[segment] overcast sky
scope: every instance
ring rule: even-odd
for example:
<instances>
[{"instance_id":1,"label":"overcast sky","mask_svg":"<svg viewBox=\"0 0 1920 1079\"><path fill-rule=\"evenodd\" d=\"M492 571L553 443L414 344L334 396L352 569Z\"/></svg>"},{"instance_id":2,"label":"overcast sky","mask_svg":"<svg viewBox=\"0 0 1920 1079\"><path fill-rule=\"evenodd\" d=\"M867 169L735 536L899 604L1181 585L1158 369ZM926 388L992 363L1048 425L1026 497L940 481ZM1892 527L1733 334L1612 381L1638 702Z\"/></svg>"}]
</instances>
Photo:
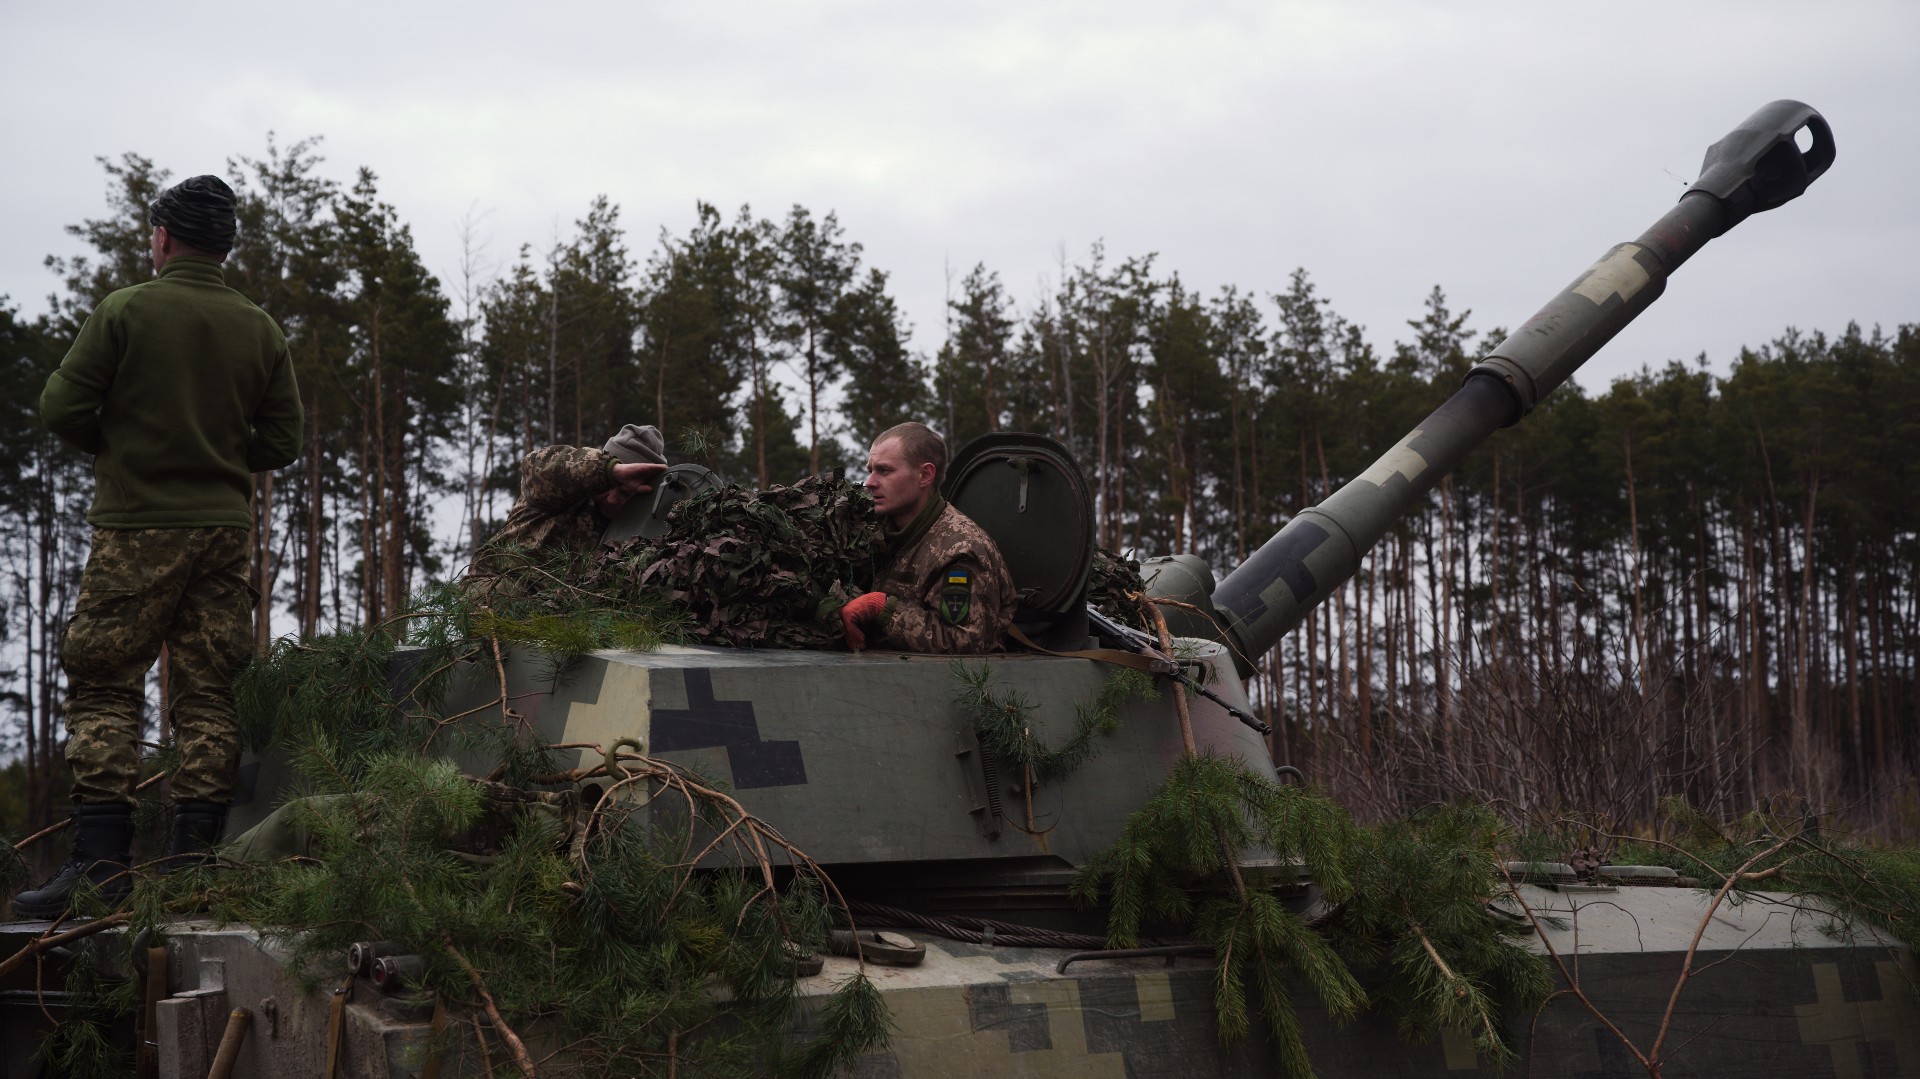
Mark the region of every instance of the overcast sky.
<instances>
[{"instance_id":1,"label":"overcast sky","mask_svg":"<svg viewBox=\"0 0 1920 1079\"><path fill-rule=\"evenodd\" d=\"M325 171L344 181L368 165L444 281L457 275L461 218L477 210L495 264L566 232L597 193L619 203L636 253L645 254L661 227L683 233L698 199L777 217L792 203L836 213L871 265L888 271L922 350L939 347L947 278L983 261L1025 306L1101 238L1113 257L1158 252L1160 268L1209 293L1228 282L1265 296L1299 267L1385 350L1438 283L1478 329L1517 325L1614 243L1638 236L1696 177L1704 148L1768 100L1796 97L1822 111L1836 133L1838 163L1798 202L1748 221L1685 266L1664 297L1578 376L1590 388L1645 365L1704 354L1722 371L1735 350L1799 329L1920 322L1920 4L1763 2L1559 4L1327 3L1210 4L564 3L201 5L19 3L2 12L5 167L0 178L0 292L31 314L55 284L42 258L78 250L61 226L102 213L104 179L95 157L137 151L182 178L305 136L324 135Z\"/></svg>"}]
</instances>

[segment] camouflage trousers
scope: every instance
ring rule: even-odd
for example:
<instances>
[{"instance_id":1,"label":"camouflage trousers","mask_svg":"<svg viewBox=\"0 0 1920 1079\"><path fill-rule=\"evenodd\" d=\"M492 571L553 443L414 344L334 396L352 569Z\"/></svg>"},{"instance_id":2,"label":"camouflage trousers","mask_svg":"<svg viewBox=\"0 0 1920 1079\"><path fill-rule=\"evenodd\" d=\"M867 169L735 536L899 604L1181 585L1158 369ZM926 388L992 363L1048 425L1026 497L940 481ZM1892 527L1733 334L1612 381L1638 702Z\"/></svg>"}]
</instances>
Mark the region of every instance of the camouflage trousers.
<instances>
[{"instance_id":1,"label":"camouflage trousers","mask_svg":"<svg viewBox=\"0 0 1920 1079\"><path fill-rule=\"evenodd\" d=\"M249 584L249 530L231 527L127 530L97 528L61 653L69 685L66 757L74 775L74 800L91 805L131 800L137 775L145 676L165 644L171 725L181 760L171 782L172 799L230 803L241 749L232 690L234 677L252 656L254 591Z\"/></svg>"}]
</instances>

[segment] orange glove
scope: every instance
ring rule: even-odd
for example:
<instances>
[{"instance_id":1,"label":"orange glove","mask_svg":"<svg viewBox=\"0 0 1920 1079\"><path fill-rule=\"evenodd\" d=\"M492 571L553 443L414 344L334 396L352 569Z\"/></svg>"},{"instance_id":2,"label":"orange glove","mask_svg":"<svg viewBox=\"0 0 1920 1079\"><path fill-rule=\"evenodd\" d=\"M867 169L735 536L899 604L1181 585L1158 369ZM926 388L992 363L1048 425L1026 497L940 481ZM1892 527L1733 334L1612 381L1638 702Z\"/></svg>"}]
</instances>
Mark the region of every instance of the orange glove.
<instances>
[{"instance_id":1,"label":"orange glove","mask_svg":"<svg viewBox=\"0 0 1920 1079\"><path fill-rule=\"evenodd\" d=\"M876 622L884 614L888 597L883 592L869 592L855 598L844 605L839 611L845 630L845 638L850 648L856 651L863 650L866 646L865 635L859 624Z\"/></svg>"}]
</instances>

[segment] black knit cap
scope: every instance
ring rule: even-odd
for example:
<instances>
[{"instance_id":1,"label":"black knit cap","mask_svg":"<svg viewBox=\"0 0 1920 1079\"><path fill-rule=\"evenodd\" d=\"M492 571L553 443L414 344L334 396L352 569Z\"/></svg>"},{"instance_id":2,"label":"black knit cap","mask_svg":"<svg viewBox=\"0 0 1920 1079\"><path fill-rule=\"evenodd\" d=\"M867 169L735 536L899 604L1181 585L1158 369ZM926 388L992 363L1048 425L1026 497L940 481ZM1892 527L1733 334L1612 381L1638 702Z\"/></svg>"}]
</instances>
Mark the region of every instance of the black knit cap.
<instances>
[{"instance_id":1,"label":"black knit cap","mask_svg":"<svg viewBox=\"0 0 1920 1079\"><path fill-rule=\"evenodd\" d=\"M237 229L235 210L235 194L226 182L213 175L200 175L185 180L163 191L153 203L149 212L149 224L165 227L174 238L189 246L212 255L225 256L234 246Z\"/></svg>"}]
</instances>

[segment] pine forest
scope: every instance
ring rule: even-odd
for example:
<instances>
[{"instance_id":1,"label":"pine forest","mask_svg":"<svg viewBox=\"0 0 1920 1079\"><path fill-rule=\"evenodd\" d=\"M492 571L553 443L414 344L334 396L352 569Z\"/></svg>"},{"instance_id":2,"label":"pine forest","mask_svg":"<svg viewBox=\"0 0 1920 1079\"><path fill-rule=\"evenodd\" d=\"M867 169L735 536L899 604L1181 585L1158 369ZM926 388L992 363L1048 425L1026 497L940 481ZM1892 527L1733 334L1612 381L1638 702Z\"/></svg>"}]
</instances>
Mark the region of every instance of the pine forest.
<instances>
[{"instance_id":1,"label":"pine forest","mask_svg":"<svg viewBox=\"0 0 1920 1079\"><path fill-rule=\"evenodd\" d=\"M548 444L598 445L624 422L656 423L673 453L756 488L861 465L870 436L903 419L925 419L956 445L989 430L1042 431L1073 449L1093 483L1102 544L1129 557L1192 551L1223 572L1398 441L1503 335L1437 286L1384 347L1319 291L1307 267L1203 296L1152 255L1092 248L1065 264L1046 295L1021 303L988 265L955 275L944 326L909 326L853 231L829 209L694 206L647 246L608 198L593 199L554 243L525 246L498 272L482 272L476 251L448 277L430 272L372 170L341 180L310 139L229 163L243 208L227 279L279 321L291 340L309 423L300 461L255 483L259 639L381 624L425 586L457 575L513 504L522 457ZM1733 356L1653 364L1605 389L1571 386L1476 453L1367 558L1359 575L1267 658L1250 691L1274 729L1272 750L1363 821L1389 820L1430 803L1472 798L1518 821L1574 809L1623 829L1648 826L1671 795L1724 819L1785 796L1890 841L1920 835L1920 511L1899 493L1920 489L1920 465L1900 448L1920 426L1920 326L1787 328ZM1 829L19 835L64 813L59 642L87 552L91 466L38 425L38 392L95 302L149 276L145 208L170 179L144 156L103 159L108 197L99 217L68 227L81 254L48 256L58 287L44 315L0 300L0 441Z\"/></svg>"}]
</instances>

